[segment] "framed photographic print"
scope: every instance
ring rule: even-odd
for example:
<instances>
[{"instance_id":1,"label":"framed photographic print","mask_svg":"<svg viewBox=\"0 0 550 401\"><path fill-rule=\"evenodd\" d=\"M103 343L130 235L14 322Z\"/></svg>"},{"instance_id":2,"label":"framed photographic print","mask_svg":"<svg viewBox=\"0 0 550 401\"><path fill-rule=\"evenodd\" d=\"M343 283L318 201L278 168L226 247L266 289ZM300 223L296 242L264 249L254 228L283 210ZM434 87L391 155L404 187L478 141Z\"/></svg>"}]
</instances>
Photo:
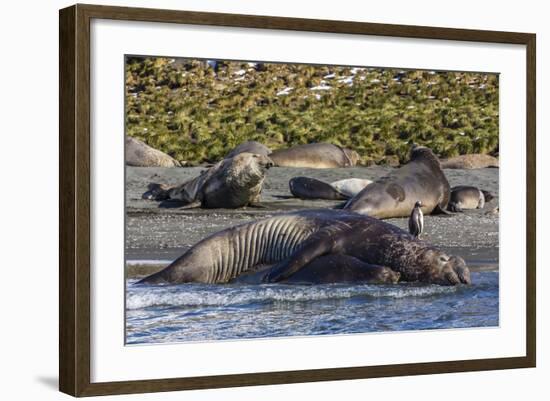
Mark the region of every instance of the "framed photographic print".
<instances>
[{"instance_id":1,"label":"framed photographic print","mask_svg":"<svg viewBox=\"0 0 550 401\"><path fill-rule=\"evenodd\" d=\"M535 34L83 5L60 10L60 391L76 396L131 393L531 367L536 362L535 267Z\"/></svg>"}]
</instances>

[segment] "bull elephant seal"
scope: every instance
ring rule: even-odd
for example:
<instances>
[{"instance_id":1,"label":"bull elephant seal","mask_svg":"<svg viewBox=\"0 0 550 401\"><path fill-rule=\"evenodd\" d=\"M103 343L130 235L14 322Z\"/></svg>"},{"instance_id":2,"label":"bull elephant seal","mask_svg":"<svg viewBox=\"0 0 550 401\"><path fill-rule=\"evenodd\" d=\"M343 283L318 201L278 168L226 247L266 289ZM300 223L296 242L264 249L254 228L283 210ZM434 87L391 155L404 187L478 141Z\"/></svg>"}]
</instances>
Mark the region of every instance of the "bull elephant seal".
<instances>
[{"instance_id":1,"label":"bull elephant seal","mask_svg":"<svg viewBox=\"0 0 550 401\"><path fill-rule=\"evenodd\" d=\"M302 199L314 199L337 200L347 200L354 196L369 184L373 182L369 180L353 178L336 181L329 184L323 181L314 178L306 177L294 177L289 182L290 192L296 197Z\"/></svg>"},{"instance_id":2,"label":"bull elephant seal","mask_svg":"<svg viewBox=\"0 0 550 401\"><path fill-rule=\"evenodd\" d=\"M488 202L495 197L490 192L478 189L477 187L469 186L457 186L450 189L451 190L450 200L448 206L448 210L455 212L459 212L465 209L480 209L484 208L486 202Z\"/></svg>"},{"instance_id":3,"label":"bull elephant seal","mask_svg":"<svg viewBox=\"0 0 550 401\"><path fill-rule=\"evenodd\" d=\"M143 167L180 167L181 163L174 159L170 156L160 151L149 146L143 142L131 137L126 136L125 143L125 154L126 164L130 166Z\"/></svg>"},{"instance_id":4,"label":"bull elephant seal","mask_svg":"<svg viewBox=\"0 0 550 401\"><path fill-rule=\"evenodd\" d=\"M266 265L274 265L265 274L264 281L278 281L285 280L319 257L331 255L347 255L369 264L388 267L400 274L400 280L451 285L470 282L470 272L464 261L458 257L450 257L443 252L411 236L400 228L374 218L343 210L322 209L285 213L261 220L246 223L217 232L199 242L164 269L143 279L138 283L180 283L191 282L214 283L227 283L244 273L254 272Z\"/></svg>"},{"instance_id":5,"label":"bull elephant seal","mask_svg":"<svg viewBox=\"0 0 550 401\"><path fill-rule=\"evenodd\" d=\"M150 184L149 189L142 198L165 201L175 201L184 207L223 208L236 208L259 203L261 192L266 170L272 166L273 162L266 156L247 153L241 153L232 158L222 160L193 179L177 187L169 187L159 184Z\"/></svg>"},{"instance_id":6,"label":"bull elephant seal","mask_svg":"<svg viewBox=\"0 0 550 401\"><path fill-rule=\"evenodd\" d=\"M466 154L440 161L443 169L475 169L491 167L499 167L499 160L492 156L484 154Z\"/></svg>"},{"instance_id":7,"label":"bull elephant seal","mask_svg":"<svg viewBox=\"0 0 550 401\"><path fill-rule=\"evenodd\" d=\"M259 142L255 141L248 141L243 143L242 143L236 147L230 152L226 156L225 158L231 158L241 153L252 153L267 156L273 152L266 146Z\"/></svg>"},{"instance_id":8,"label":"bull elephant seal","mask_svg":"<svg viewBox=\"0 0 550 401\"><path fill-rule=\"evenodd\" d=\"M421 201L423 214L438 213L444 213L450 197L450 186L440 167L439 161L430 149L423 147L412 148L410 161L406 165L375 181L366 187L346 204L343 208L359 213L379 218L408 217L416 202Z\"/></svg>"},{"instance_id":9,"label":"bull elephant seal","mask_svg":"<svg viewBox=\"0 0 550 401\"><path fill-rule=\"evenodd\" d=\"M360 157L355 151L335 145L327 143L313 143L311 144L299 145L292 148L277 150L270 154L270 156L276 166L283 167L318 168L327 168L350 167L355 166Z\"/></svg>"},{"instance_id":10,"label":"bull elephant seal","mask_svg":"<svg viewBox=\"0 0 550 401\"><path fill-rule=\"evenodd\" d=\"M399 281L400 273L394 271L388 267L369 264L351 256L335 254L329 254L329 255L318 257L291 276L280 282L287 284L309 284L356 283L385 284L395 284ZM268 272L273 266L268 266L253 272L241 274L231 281L231 283L248 284L257 284L261 283Z\"/></svg>"}]
</instances>

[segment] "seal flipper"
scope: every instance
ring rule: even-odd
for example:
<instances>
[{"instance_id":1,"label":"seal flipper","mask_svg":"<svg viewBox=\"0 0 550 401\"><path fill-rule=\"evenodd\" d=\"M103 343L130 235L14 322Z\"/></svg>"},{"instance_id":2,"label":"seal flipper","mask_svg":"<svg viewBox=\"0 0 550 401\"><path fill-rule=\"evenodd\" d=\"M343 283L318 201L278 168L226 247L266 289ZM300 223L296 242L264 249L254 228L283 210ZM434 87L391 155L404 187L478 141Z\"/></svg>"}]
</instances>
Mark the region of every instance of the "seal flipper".
<instances>
[{"instance_id":1,"label":"seal flipper","mask_svg":"<svg viewBox=\"0 0 550 401\"><path fill-rule=\"evenodd\" d=\"M202 204L201 200L196 200L192 202L184 205L179 208L183 210L188 209L199 208L203 205Z\"/></svg>"},{"instance_id":2,"label":"seal flipper","mask_svg":"<svg viewBox=\"0 0 550 401\"><path fill-rule=\"evenodd\" d=\"M266 275L270 270L274 266L270 264L271 265L261 265L254 268L249 271L244 272L230 280L230 284L260 284L263 282Z\"/></svg>"},{"instance_id":3,"label":"seal flipper","mask_svg":"<svg viewBox=\"0 0 550 401\"><path fill-rule=\"evenodd\" d=\"M452 216L452 213L446 210L438 204L433 210L432 209L431 215L444 215L444 217L448 217Z\"/></svg>"},{"instance_id":4,"label":"seal flipper","mask_svg":"<svg viewBox=\"0 0 550 401\"><path fill-rule=\"evenodd\" d=\"M447 210L454 213L463 213L463 212L462 208L458 204L454 202L450 202L447 207Z\"/></svg>"},{"instance_id":5,"label":"seal flipper","mask_svg":"<svg viewBox=\"0 0 550 401\"><path fill-rule=\"evenodd\" d=\"M182 200L175 199L168 199L163 201L159 204L159 208L172 209L181 209L183 210L188 209L199 208L203 205L202 204L200 200L195 200L191 202L187 202Z\"/></svg>"},{"instance_id":6,"label":"seal flipper","mask_svg":"<svg viewBox=\"0 0 550 401\"><path fill-rule=\"evenodd\" d=\"M142 195L142 199L161 201L169 199L169 191L173 188L167 185L155 183L149 183L147 189L147 191Z\"/></svg>"},{"instance_id":7,"label":"seal flipper","mask_svg":"<svg viewBox=\"0 0 550 401\"><path fill-rule=\"evenodd\" d=\"M258 202L250 202L247 206L252 208L265 209L267 208L267 206Z\"/></svg>"},{"instance_id":8,"label":"seal flipper","mask_svg":"<svg viewBox=\"0 0 550 401\"><path fill-rule=\"evenodd\" d=\"M318 257L331 252L335 243L334 238L334 227L329 227L316 233L306 240L302 246L286 259L276 264L266 275L262 281L266 283L278 282L287 278Z\"/></svg>"},{"instance_id":9,"label":"seal flipper","mask_svg":"<svg viewBox=\"0 0 550 401\"><path fill-rule=\"evenodd\" d=\"M263 278L262 282L267 283L274 283L286 279L316 258L325 254L330 250L329 241L324 240L308 244L295 253L288 259L274 266Z\"/></svg>"}]
</instances>

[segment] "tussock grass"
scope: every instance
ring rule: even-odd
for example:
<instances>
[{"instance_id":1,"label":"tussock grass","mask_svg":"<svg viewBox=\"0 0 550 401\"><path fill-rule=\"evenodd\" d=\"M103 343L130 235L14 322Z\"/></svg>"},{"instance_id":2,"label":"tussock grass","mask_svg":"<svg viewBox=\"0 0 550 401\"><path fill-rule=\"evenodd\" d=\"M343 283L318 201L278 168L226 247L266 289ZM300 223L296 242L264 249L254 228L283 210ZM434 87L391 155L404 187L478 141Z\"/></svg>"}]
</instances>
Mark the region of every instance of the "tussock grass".
<instances>
[{"instance_id":1,"label":"tussock grass","mask_svg":"<svg viewBox=\"0 0 550 401\"><path fill-rule=\"evenodd\" d=\"M274 149L312 142L328 142L354 149L359 153L363 164L382 163L397 159L405 161L412 142L428 146L442 158L471 153L498 154L498 74L442 72L371 68L360 68L267 63L252 65L245 62L219 62L217 72L203 60L133 57L126 60L126 134L137 138L179 160L194 164L217 161L238 144L247 140L256 140Z\"/></svg>"}]
</instances>

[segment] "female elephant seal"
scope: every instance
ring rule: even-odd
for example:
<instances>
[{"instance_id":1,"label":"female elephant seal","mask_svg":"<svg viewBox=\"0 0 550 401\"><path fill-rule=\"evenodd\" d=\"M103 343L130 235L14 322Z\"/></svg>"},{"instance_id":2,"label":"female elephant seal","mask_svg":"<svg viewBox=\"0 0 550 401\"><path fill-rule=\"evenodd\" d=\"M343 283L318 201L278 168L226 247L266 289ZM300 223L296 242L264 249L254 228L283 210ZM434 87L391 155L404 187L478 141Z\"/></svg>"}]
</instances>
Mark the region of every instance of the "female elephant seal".
<instances>
[{"instance_id":1,"label":"female elephant seal","mask_svg":"<svg viewBox=\"0 0 550 401\"><path fill-rule=\"evenodd\" d=\"M304 177L294 177L289 182L289 189L293 196L302 199L315 199L338 200L345 200L350 198L329 184L320 180L314 178Z\"/></svg>"},{"instance_id":2,"label":"female elephant seal","mask_svg":"<svg viewBox=\"0 0 550 401\"><path fill-rule=\"evenodd\" d=\"M329 184L323 181L314 178L306 177L294 177L289 182L290 192L296 197L302 199L314 199L337 200L347 200L354 196L372 182L370 180L354 178L336 181Z\"/></svg>"},{"instance_id":3,"label":"female elephant seal","mask_svg":"<svg viewBox=\"0 0 550 401\"><path fill-rule=\"evenodd\" d=\"M492 156L484 154L465 154L467 155L462 155L443 160L441 161L442 169L475 169L493 167L499 168L499 160Z\"/></svg>"},{"instance_id":4,"label":"female elephant seal","mask_svg":"<svg viewBox=\"0 0 550 401\"><path fill-rule=\"evenodd\" d=\"M438 213L444 213L448 203L450 194L450 186L440 166L439 161L430 149L423 147L412 148L410 161L406 165L375 181L366 187L346 204L344 208L359 213L379 218L408 217L416 202L421 201L423 214Z\"/></svg>"},{"instance_id":5,"label":"female elephant seal","mask_svg":"<svg viewBox=\"0 0 550 401\"><path fill-rule=\"evenodd\" d=\"M448 210L455 212L460 212L464 209L480 209L484 208L486 202L488 202L495 197L490 192L478 189L477 187L469 186L455 186L451 190L450 200L448 206Z\"/></svg>"},{"instance_id":6,"label":"female elephant seal","mask_svg":"<svg viewBox=\"0 0 550 401\"><path fill-rule=\"evenodd\" d=\"M125 154L126 164L130 166L143 167L180 167L181 164L170 156L160 151L149 146L143 142L132 137L126 136L125 143Z\"/></svg>"},{"instance_id":7,"label":"female elephant seal","mask_svg":"<svg viewBox=\"0 0 550 401\"><path fill-rule=\"evenodd\" d=\"M350 167L355 166L360 157L355 151L335 145L327 143L313 143L311 144L299 145L291 148L278 150L271 153L270 156L276 166L283 167L318 168L327 168Z\"/></svg>"},{"instance_id":8,"label":"female elephant seal","mask_svg":"<svg viewBox=\"0 0 550 401\"><path fill-rule=\"evenodd\" d=\"M358 194L360 192L368 185L372 183L372 181L367 179L355 178L347 178L349 179L344 179L332 182L330 185L337 190L342 193L351 198Z\"/></svg>"},{"instance_id":9,"label":"female elephant seal","mask_svg":"<svg viewBox=\"0 0 550 401\"><path fill-rule=\"evenodd\" d=\"M273 162L266 156L247 153L241 153L232 158L222 160L195 178L177 187L170 187L160 184L150 184L148 190L142 197L148 199L176 202L186 207L221 208L236 208L259 203L261 192L266 170L272 166Z\"/></svg>"},{"instance_id":10,"label":"female elephant seal","mask_svg":"<svg viewBox=\"0 0 550 401\"><path fill-rule=\"evenodd\" d=\"M342 255L355 258L364 263L388 267L400 274L400 280L451 285L470 282L470 274L464 260L458 257L450 257L443 252L411 236L400 228L374 218L343 210L322 209L287 213L225 229L202 240L164 269L143 279L139 283L180 283L191 282L214 283L227 283L244 273L256 271L266 265L274 265L265 274L263 281L271 282L285 280L318 258L331 255L336 258Z\"/></svg>"}]
</instances>

